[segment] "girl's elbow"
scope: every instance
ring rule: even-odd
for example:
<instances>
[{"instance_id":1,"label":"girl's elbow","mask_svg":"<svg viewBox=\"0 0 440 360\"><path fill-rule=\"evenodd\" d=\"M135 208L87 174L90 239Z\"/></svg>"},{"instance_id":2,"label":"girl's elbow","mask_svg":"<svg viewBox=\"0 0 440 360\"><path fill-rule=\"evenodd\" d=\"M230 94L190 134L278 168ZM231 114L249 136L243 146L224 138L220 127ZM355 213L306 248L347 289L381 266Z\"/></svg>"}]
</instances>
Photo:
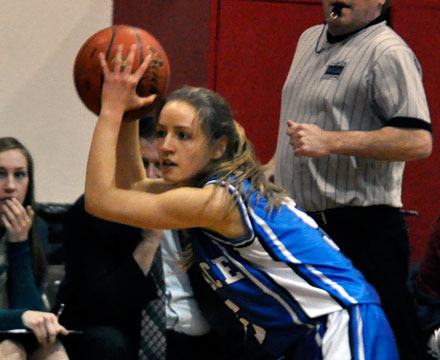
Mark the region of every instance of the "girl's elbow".
<instances>
[{"instance_id":1,"label":"girl's elbow","mask_svg":"<svg viewBox=\"0 0 440 360\"><path fill-rule=\"evenodd\" d=\"M86 192L84 198L84 207L86 211L87 212L92 215L97 216L97 215L99 212L99 205L98 207L99 201L97 201L95 197L91 195Z\"/></svg>"},{"instance_id":2,"label":"girl's elbow","mask_svg":"<svg viewBox=\"0 0 440 360\"><path fill-rule=\"evenodd\" d=\"M112 206L112 202L108 198L107 196L103 197L98 194L94 193L89 193L85 192L84 199L84 208L86 212L96 217L106 220L113 221L113 214L115 210Z\"/></svg>"}]
</instances>

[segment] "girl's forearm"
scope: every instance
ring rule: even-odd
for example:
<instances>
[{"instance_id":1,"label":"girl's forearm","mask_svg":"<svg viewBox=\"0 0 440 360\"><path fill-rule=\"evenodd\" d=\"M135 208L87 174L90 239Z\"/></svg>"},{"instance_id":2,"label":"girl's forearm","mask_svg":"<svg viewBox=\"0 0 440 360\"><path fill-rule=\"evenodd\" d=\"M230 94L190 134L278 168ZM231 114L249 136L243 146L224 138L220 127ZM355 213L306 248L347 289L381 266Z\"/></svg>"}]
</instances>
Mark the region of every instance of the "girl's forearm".
<instances>
[{"instance_id":1,"label":"girl's forearm","mask_svg":"<svg viewBox=\"0 0 440 360\"><path fill-rule=\"evenodd\" d=\"M133 188L134 184L139 182L146 178L146 174L140 153L139 132L139 120L134 121L124 121L121 125L118 142L117 149L116 176L116 186L127 189Z\"/></svg>"},{"instance_id":2,"label":"girl's forearm","mask_svg":"<svg viewBox=\"0 0 440 360\"><path fill-rule=\"evenodd\" d=\"M122 120L123 112L107 112L103 111L100 115L93 134L87 166L85 189L85 200L86 208L91 209L98 209L103 202L106 193L108 193L112 187L115 187L115 177L117 157L117 150L118 136L121 125L121 120L118 121L118 115Z\"/></svg>"}]
</instances>

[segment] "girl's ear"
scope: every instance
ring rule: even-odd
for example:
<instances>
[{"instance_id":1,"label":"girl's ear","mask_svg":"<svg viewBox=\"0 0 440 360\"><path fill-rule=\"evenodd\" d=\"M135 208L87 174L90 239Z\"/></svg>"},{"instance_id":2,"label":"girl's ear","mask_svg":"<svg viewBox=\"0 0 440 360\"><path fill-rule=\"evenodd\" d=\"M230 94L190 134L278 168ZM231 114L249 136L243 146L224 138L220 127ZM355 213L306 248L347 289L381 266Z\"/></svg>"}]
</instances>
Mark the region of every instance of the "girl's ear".
<instances>
[{"instance_id":1,"label":"girl's ear","mask_svg":"<svg viewBox=\"0 0 440 360\"><path fill-rule=\"evenodd\" d=\"M215 147L213 152L212 157L213 160L217 160L221 158L224 154L226 150L228 143L228 141L227 137L223 135L223 136L218 139L215 143Z\"/></svg>"}]
</instances>

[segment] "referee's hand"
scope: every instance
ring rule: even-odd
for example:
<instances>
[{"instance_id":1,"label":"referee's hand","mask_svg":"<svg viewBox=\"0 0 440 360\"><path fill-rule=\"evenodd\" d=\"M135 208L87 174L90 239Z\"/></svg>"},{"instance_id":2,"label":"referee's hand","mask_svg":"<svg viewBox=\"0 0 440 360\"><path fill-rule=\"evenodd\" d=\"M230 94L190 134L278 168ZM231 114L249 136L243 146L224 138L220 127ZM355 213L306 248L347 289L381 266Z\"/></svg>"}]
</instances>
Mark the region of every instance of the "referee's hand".
<instances>
[{"instance_id":1,"label":"referee's hand","mask_svg":"<svg viewBox=\"0 0 440 360\"><path fill-rule=\"evenodd\" d=\"M286 133L290 140L289 142L293 149L295 155L299 156L316 157L321 157L329 155L331 152L331 148L330 133L313 124L303 124L288 120L287 125L288 127Z\"/></svg>"}]
</instances>

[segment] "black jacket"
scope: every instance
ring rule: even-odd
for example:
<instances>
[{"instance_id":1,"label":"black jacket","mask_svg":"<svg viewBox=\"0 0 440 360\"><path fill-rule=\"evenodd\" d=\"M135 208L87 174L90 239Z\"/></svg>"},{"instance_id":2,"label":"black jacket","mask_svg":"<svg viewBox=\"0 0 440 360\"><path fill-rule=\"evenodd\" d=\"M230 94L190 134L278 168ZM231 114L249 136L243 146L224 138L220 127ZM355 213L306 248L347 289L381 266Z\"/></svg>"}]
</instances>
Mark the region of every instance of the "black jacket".
<instances>
[{"instance_id":1,"label":"black jacket","mask_svg":"<svg viewBox=\"0 0 440 360\"><path fill-rule=\"evenodd\" d=\"M84 209L84 198L82 195L68 211L64 224L65 266L66 275L59 292L58 303L65 303L65 308L60 322L71 329L107 325L129 329L135 333L139 332L141 309L148 299L156 296L156 289L150 276L146 277L132 256L133 251L142 238L141 230L136 228L99 219L87 213Z\"/></svg>"}]
</instances>

